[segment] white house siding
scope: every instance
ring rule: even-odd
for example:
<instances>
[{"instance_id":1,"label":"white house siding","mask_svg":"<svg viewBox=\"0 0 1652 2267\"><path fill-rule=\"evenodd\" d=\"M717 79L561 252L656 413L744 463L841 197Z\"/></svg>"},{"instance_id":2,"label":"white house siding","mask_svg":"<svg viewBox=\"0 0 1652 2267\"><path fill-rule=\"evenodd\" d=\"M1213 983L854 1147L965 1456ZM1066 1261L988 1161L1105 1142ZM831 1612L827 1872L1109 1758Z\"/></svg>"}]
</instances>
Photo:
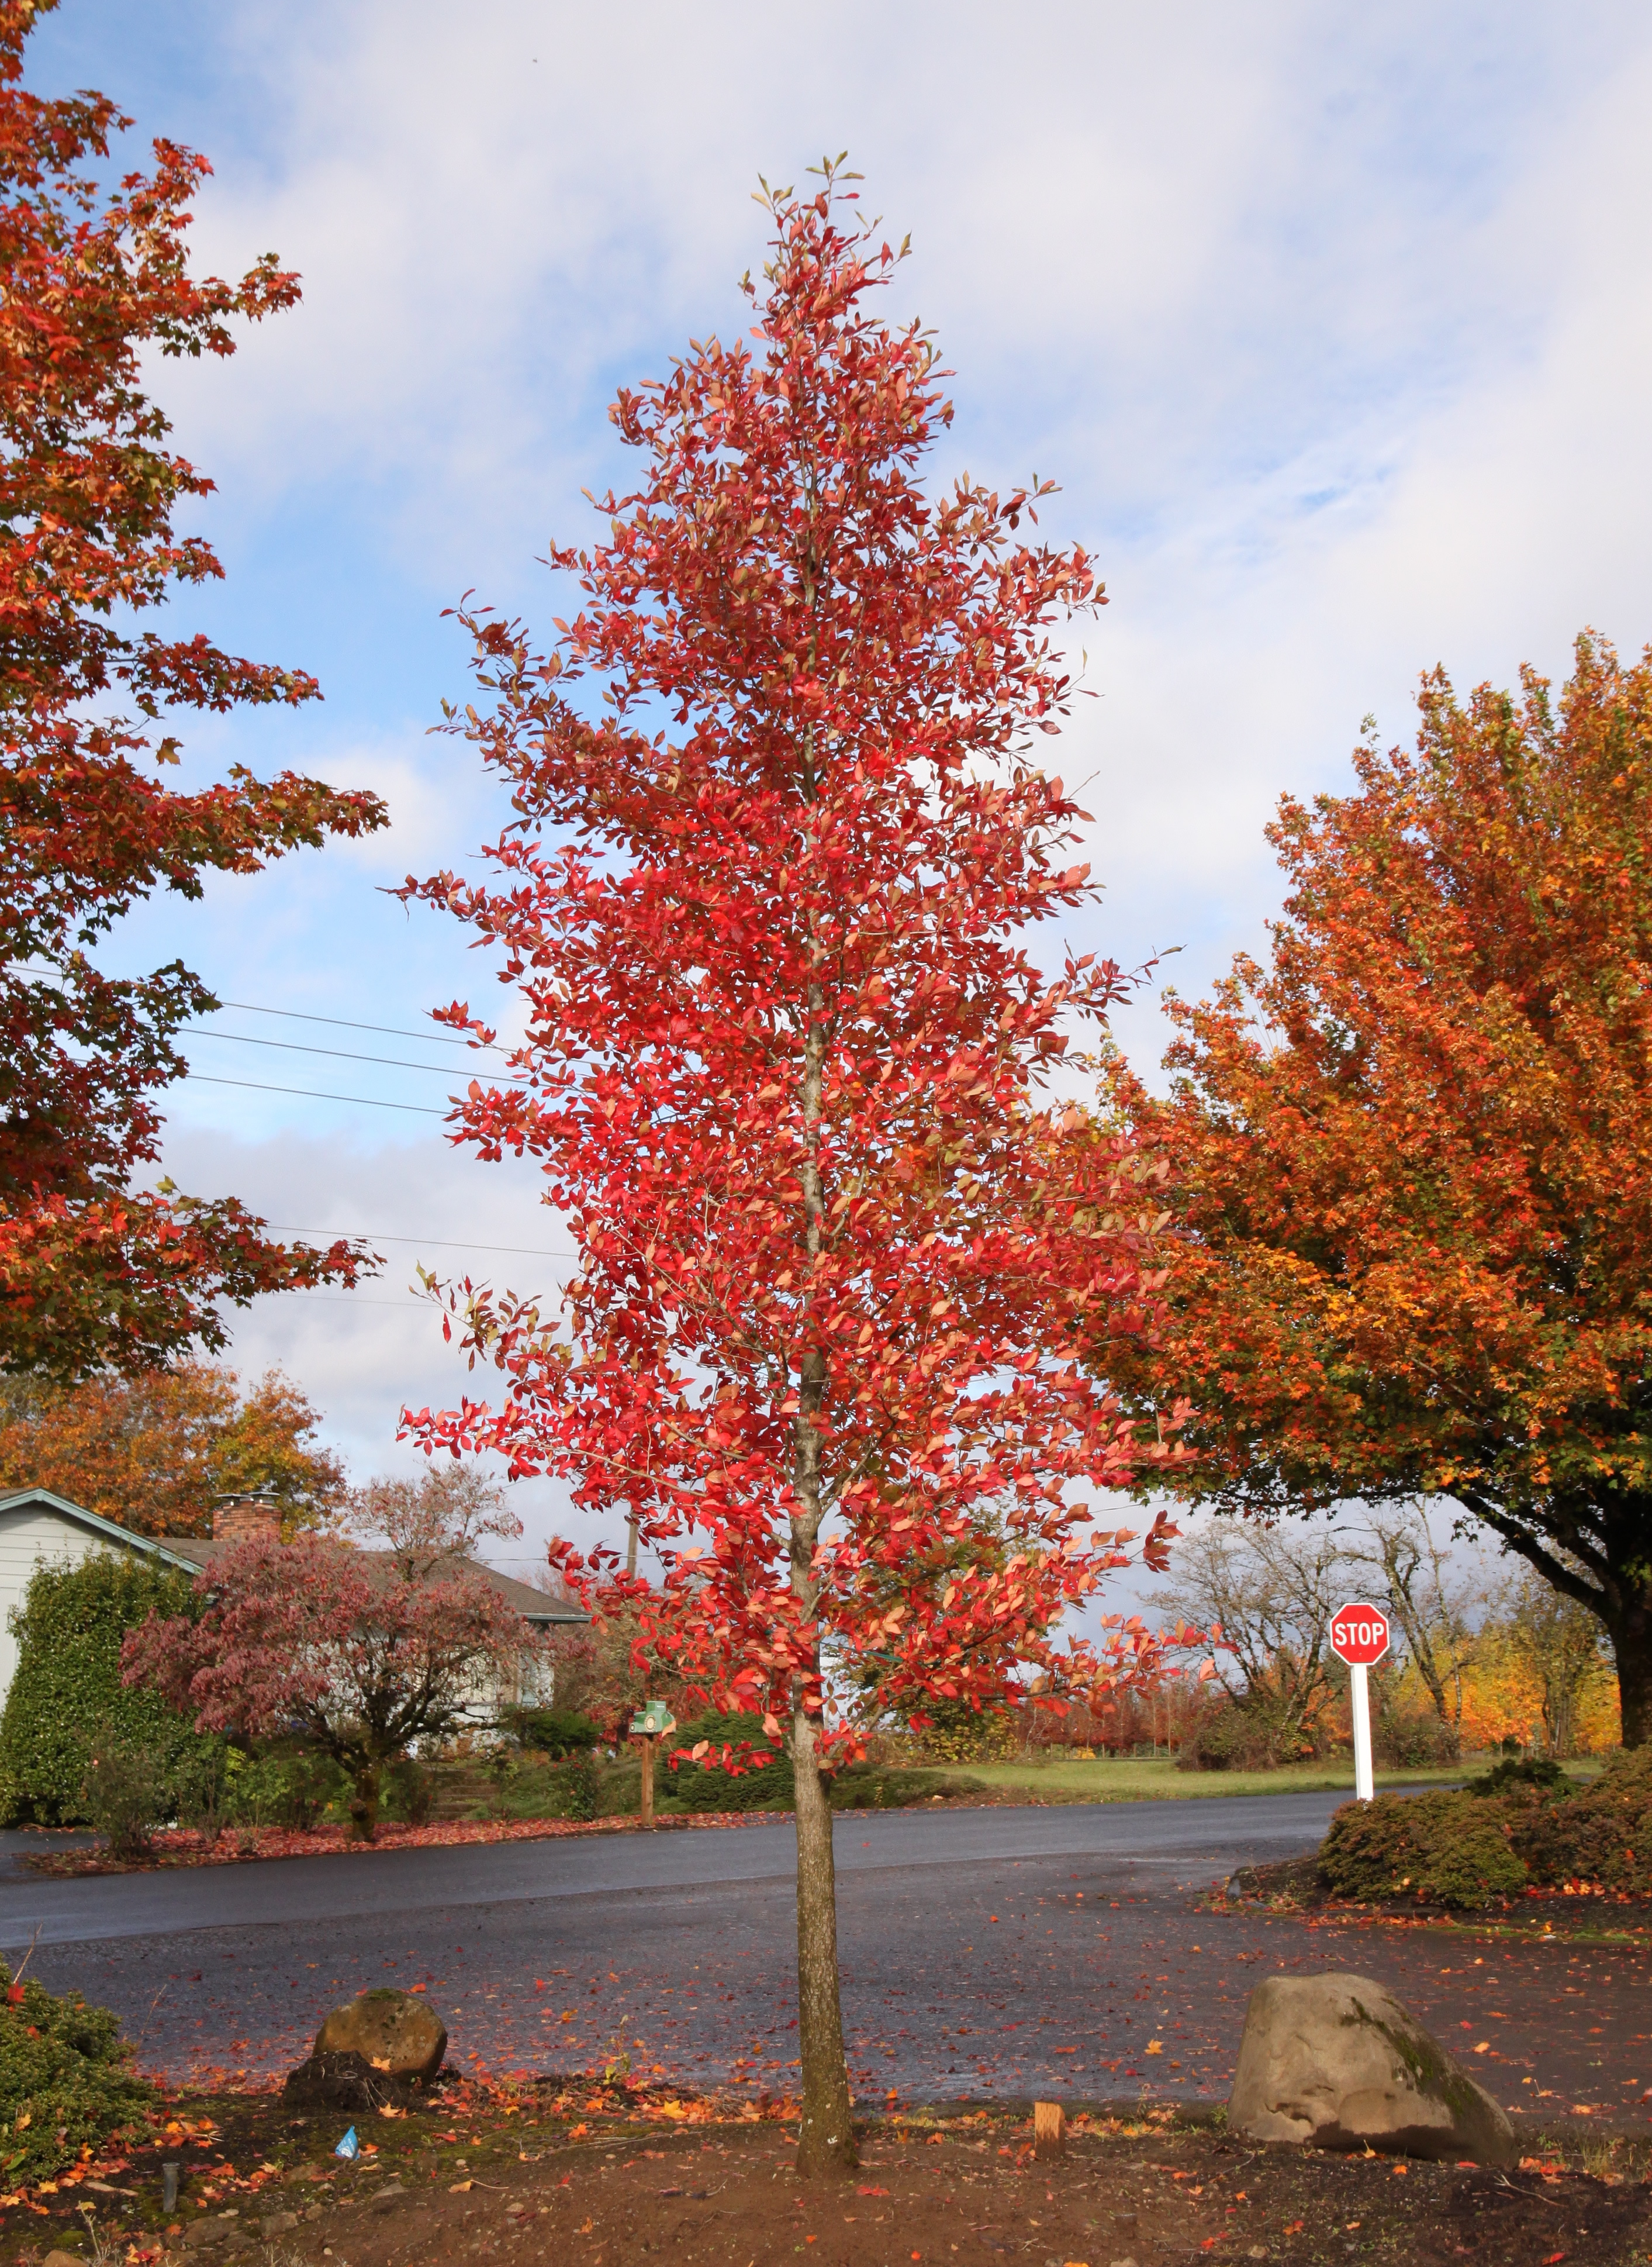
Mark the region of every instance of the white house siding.
<instances>
[{"instance_id":1,"label":"white house siding","mask_svg":"<svg viewBox=\"0 0 1652 2267\"><path fill-rule=\"evenodd\" d=\"M18 1641L11 1625L11 1611L21 1607L30 1580L41 1562L59 1566L77 1566L94 1552L110 1547L106 1540L37 1500L18 1505L0 1505L0 1707L18 1665Z\"/></svg>"}]
</instances>

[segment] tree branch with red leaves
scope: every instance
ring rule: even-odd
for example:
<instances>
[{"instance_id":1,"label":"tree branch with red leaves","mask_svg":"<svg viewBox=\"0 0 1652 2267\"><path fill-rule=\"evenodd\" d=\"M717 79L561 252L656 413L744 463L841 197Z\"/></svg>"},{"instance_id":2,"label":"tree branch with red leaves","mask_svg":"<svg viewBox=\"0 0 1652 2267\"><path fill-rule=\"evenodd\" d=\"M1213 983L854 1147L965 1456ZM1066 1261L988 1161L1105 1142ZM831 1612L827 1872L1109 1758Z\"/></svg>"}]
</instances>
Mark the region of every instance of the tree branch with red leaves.
<instances>
[{"instance_id":1,"label":"tree branch with red leaves","mask_svg":"<svg viewBox=\"0 0 1652 2267\"><path fill-rule=\"evenodd\" d=\"M180 965L132 980L104 977L86 956L123 913L159 888L198 899L204 870L251 874L290 849L383 825L381 803L290 773L264 783L237 765L225 781L186 791L162 783L179 759L178 713L309 701L318 689L307 674L227 655L201 635L170 639L135 628L132 618L223 572L206 541L173 533L173 510L212 491L212 481L164 444L170 426L141 385L143 355L228 356L236 319L258 319L295 304L299 282L267 254L237 282L188 275L184 238L208 161L164 140L154 143L152 172L129 172L107 193L92 176L129 121L101 94L47 99L21 87L26 39L52 0L0 0L0 1366L73 1377L107 1365L136 1371L191 1343L224 1344L217 1304L286 1288L355 1280L365 1255L344 1243L323 1251L271 1243L243 1207L131 1191L130 1178L159 1154L156 1091L186 1069L175 1041L182 1025L219 1004Z\"/></svg>"}]
</instances>

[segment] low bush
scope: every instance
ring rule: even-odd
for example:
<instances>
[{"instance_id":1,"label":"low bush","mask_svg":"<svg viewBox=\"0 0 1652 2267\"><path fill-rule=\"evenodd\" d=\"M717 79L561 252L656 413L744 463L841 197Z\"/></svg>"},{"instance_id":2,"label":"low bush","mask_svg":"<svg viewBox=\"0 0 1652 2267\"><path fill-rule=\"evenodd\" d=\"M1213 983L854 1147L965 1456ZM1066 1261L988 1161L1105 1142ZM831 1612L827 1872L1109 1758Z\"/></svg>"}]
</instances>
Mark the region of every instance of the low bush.
<instances>
[{"instance_id":1,"label":"low bush","mask_svg":"<svg viewBox=\"0 0 1652 2267\"><path fill-rule=\"evenodd\" d=\"M106 1720L97 1728L80 1791L80 1812L105 1838L116 1859L133 1859L145 1854L150 1847L151 1830L172 1806L171 1790L164 1789L156 1758L122 1730Z\"/></svg>"},{"instance_id":2,"label":"low bush","mask_svg":"<svg viewBox=\"0 0 1652 2267\"><path fill-rule=\"evenodd\" d=\"M117 2133L141 2122L156 2092L130 2069L131 2050L121 2038L118 2020L111 2012L87 2005L77 1992L55 1998L31 1978L14 1985L8 1970L0 1965L0 2174L8 2188L55 2176L88 2149L97 2152Z\"/></svg>"},{"instance_id":3,"label":"low bush","mask_svg":"<svg viewBox=\"0 0 1652 2267\"><path fill-rule=\"evenodd\" d=\"M985 1791L985 1782L961 1773L860 1764L848 1766L837 1773L830 1787L830 1800L833 1809L854 1810L897 1808L932 1801L937 1796L954 1796Z\"/></svg>"},{"instance_id":4,"label":"low bush","mask_svg":"<svg viewBox=\"0 0 1652 2267\"><path fill-rule=\"evenodd\" d=\"M660 1788L687 1809L698 1812L793 1808L795 1798L794 1775L789 1755L775 1755L760 1714L708 1713L680 1727L671 1738L669 1766ZM702 1763L692 1760L687 1751L704 1740L711 1750ZM727 1748L736 1768L730 1770L721 1760Z\"/></svg>"},{"instance_id":5,"label":"low bush","mask_svg":"<svg viewBox=\"0 0 1652 2267\"><path fill-rule=\"evenodd\" d=\"M1579 1881L1638 1896L1652 1896L1652 1750L1628 1750L1612 1757L1594 1783L1570 1792L1530 1789L1504 1795L1500 1804L1509 1819L1513 1848L1523 1857L1535 1882L1552 1888Z\"/></svg>"},{"instance_id":6,"label":"low bush","mask_svg":"<svg viewBox=\"0 0 1652 2267\"><path fill-rule=\"evenodd\" d=\"M506 1711L503 1723L523 1750L542 1752L554 1761L597 1746L604 1737L601 1727L591 1718L578 1710L521 1706Z\"/></svg>"},{"instance_id":7,"label":"low bush","mask_svg":"<svg viewBox=\"0 0 1652 2267\"><path fill-rule=\"evenodd\" d=\"M1223 1698L1184 1728L1177 1767L1185 1771L1261 1771L1312 1757L1316 1751L1312 1740L1299 1728L1282 1726L1276 1712L1261 1700Z\"/></svg>"},{"instance_id":8,"label":"low bush","mask_svg":"<svg viewBox=\"0 0 1652 2267\"><path fill-rule=\"evenodd\" d=\"M1385 1695L1373 1726L1374 1760L1385 1768L1414 1770L1451 1766L1459 1761L1460 1742L1455 1728L1443 1721L1434 1708L1392 1705Z\"/></svg>"},{"instance_id":9,"label":"low bush","mask_svg":"<svg viewBox=\"0 0 1652 2267\"><path fill-rule=\"evenodd\" d=\"M1006 1706L976 1708L967 1701L941 1699L929 1700L924 1712L928 1720L922 1728L913 1728L911 1736L927 1760L947 1763L1006 1759L1015 1750L1022 1735L1021 1713Z\"/></svg>"},{"instance_id":10,"label":"low bush","mask_svg":"<svg viewBox=\"0 0 1652 2267\"><path fill-rule=\"evenodd\" d=\"M1573 1785L1559 1764L1547 1757L1505 1758L1488 1772L1466 1782L1465 1792L1477 1797L1497 1796L1520 1789L1535 1789L1546 1793L1570 1793Z\"/></svg>"},{"instance_id":11,"label":"low bush","mask_svg":"<svg viewBox=\"0 0 1652 2267\"><path fill-rule=\"evenodd\" d=\"M272 1825L307 1831L320 1823L329 1808L347 1794L347 1776L329 1757L308 1751L278 1750L246 1758L231 1750L226 1794L226 1816L235 1824Z\"/></svg>"},{"instance_id":12,"label":"low bush","mask_svg":"<svg viewBox=\"0 0 1652 2267\"><path fill-rule=\"evenodd\" d=\"M418 1828L429 1823L435 1802L435 1784L430 1772L416 1757L403 1756L391 1762L384 1773L382 1809L384 1816Z\"/></svg>"},{"instance_id":13,"label":"low bush","mask_svg":"<svg viewBox=\"0 0 1652 2267\"><path fill-rule=\"evenodd\" d=\"M1384 1795L1367 1804L1349 1803L1335 1812L1319 1854L1319 1871L1330 1888L1341 1896L1363 1900L1407 1897L1423 1902L1470 1910L1519 1890L1528 1880L1528 1867L1513 1846L1501 1805L1479 1802L1458 1791L1443 1791L1414 1796Z\"/></svg>"},{"instance_id":14,"label":"low bush","mask_svg":"<svg viewBox=\"0 0 1652 2267\"><path fill-rule=\"evenodd\" d=\"M1613 1757L1594 1784L1579 1787L1544 1760L1504 1762L1466 1790L1407 1798L1385 1795L1368 1806L1349 1805L1336 1814L1319 1854L1320 1873L1334 1891L1357 1899L1407 1897L1470 1908L1526 1886L1554 1889L1582 1882L1635 1896L1652 1896L1652 1751L1636 1750Z\"/></svg>"},{"instance_id":15,"label":"low bush","mask_svg":"<svg viewBox=\"0 0 1652 2267\"><path fill-rule=\"evenodd\" d=\"M566 1807L561 1815L587 1823L599 1816L601 1800L601 1776L593 1754L587 1749L574 1755L559 1766L557 1773Z\"/></svg>"}]
</instances>

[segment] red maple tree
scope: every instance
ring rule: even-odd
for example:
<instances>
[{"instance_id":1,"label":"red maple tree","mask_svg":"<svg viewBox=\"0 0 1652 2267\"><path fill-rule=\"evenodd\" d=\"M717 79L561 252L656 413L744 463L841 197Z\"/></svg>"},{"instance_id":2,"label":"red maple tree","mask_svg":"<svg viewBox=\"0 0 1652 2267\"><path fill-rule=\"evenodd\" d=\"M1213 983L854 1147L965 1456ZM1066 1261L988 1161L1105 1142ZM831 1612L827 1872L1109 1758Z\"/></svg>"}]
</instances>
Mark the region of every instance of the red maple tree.
<instances>
[{"instance_id":1,"label":"red maple tree","mask_svg":"<svg viewBox=\"0 0 1652 2267\"><path fill-rule=\"evenodd\" d=\"M1615 1648L1626 1746L1652 1741L1652 650L1626 664L1604 641L1584 635L1561 697L1529 670L1517 696L1485 685L1460 701L1441 671L1424 679L1416 750L1357 748L1354 793L1284 803L1269 833L1290 885L1268 966L1244 956L1208 1001L1178 1004L1173 1092L1157 1098L1121 1068L1113 1102L1169 1163L1175 1217L1162 1339L1100 1348L1096 1368L1149 1411L1173 1379L1194 1398L1195 1457L1171 1479L1190 1496L1261 1516L1442 1495L1603 1624Z\"/></svg>"},{"instance_id":2,"label":"red maple tree","mask_svg":"<svg viewBox=\"0 0 1652 2267\"><path fill-rule=\"evenodd\" d=\"M785 1728L796 1772L802 2168L854 2161L837 1963L828 1765L883 1708L1001 1698L1029 1663L1054 1703L1154 1665L1157 1641L1115 1618L1088 1643L1071 1631L1132 1537L1097 1527L1082 1494L1173 1455L1151 1427L1145 1449L1076 1358L1092 1332L1141 1330L1150 1317L1159 1169L1122 1143L1063 1132L1040 1092L1064 1056L1064 1021L1102 1015L1126 979L1086 957L1042 975L1019 942L1026 926L1088 902L1087 869L1062 855L1080 812L1029 752L1066 711L1071 684L1049 626L1102 602L1086 555L1016 539L1048 485L1000 497L966 477L932 503L915 469L951 414L929 336L879 321L866 303L897 260L829 165L819 194L768 196L775 233L751 345L707 342L610 413L647 466L634 492L603 501L606 540L552 555L586 601L545 658L518 627L467 611L486 706L449 716L511 787L519 818L491 848L495 886L445 875L406 887L497 946L528 1023L508 1086L471 1084L453 1138L485 1159L533 1155L580 1250L562 1330L537 1301L462 1285L445 1296L471 1355L504 1373L505 1401L409 1419L427 1446L497 1450L516 1472L565 1475L581 1509L623 1512L664 1568L657 1585L559 1545L553 1562L598 1610L636 1618L639 1660ZM444 1020L490 1039L484 1020L456 1003ZM1171 1531L1158 1522L1144 1552L1158 1565Z\"/></svg>"},{"instance_id":3,"label":"red maple tree","mask_svg":"<svg viewBox=\"0 0 1652 2267\"><path fill-rule=\"evenodd\" d=\"M205 1732L227 1732L244 1741L296 1735L349 1773L351 1831L359 1839L375 1838L384 1767L417 1742L439 1743L464 1726L491 1720L496 1694L511 1686L544 1643L471 1555L484 1537L519 1537L520 1522L503 1508L498 1486L467 1470L433 1468L419 1485L380 1480L353 1500L350 1525L362 1546L338 1533L305 1533L285 1544L274 1533L221 1545L195 1582L203 1602L198 1617L150 1618L122 1641L123 1681L157 1690Z\"/></svg>"},{"instance_id":4,"label":"red maple tree","mask_svg":"<svg viewBox=\"0 0 1652 2267\"><path fill-rule=\"evenodd\" d=\"M107 1364L134 1370L162 1361L191 1339L223 1344L216 1303L295 1285L353 1279L358 1262L345 1244L324 1252L271 1244L240 1205L132 1192L130 1178L158 1153L155 1090L184 1070L174 1043L180 1025L219 1003L180 964L129 982L101 976L85 956L126 910L159 887L198 898L203 869L249 873L292 847L383 824L380 803L289 773L263 784L238 765L227 781L186 793L162 784L179 756L175 713L311 700L318 686L303 673L233 657L205 638L138 632L132 619L222 572L204 539L173 534L172 510L213 484L164 444L168 422L140 385L142 356L230 355L233 317L259 318L295 302L298 281L267 255L237 283L188 276L183 238L206 160L157 140L152 172L130 172L107 194L92 175L128 121L101 94L49 100L21 88L26 38L53 0L0 0L0 1366L76 1376Z\"/></svg>"}]
</instances>

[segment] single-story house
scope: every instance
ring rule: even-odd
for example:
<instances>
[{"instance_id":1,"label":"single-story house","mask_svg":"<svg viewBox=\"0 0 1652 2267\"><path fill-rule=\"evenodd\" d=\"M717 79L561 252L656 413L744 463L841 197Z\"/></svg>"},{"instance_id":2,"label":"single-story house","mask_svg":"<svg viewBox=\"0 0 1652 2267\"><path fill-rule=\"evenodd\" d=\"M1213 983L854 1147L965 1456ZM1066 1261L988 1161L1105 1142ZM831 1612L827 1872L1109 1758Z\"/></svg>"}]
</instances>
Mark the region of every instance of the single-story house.
<instances>
[{"instance_id":1,"label":"single-story house","mask_svg":"<svg viewBox=\"0 0 1652 2267\"><path fill-rule=\"evenodd\" d=\"M273 1515L264 1505L245 1500L226 1504L215 1513L213 1538L153 1537L136 1533L43 1488L33 1487L0 1493L0 1708L17 1667L18 1644L11 1625L11 1610L21 1607L30 1580L40 1564L77 1565L97 1550L122 1552L194 1574L209 1567L215 1556L251 1532L273 1524ZM469 1562L535 1630L585 1624L589 1618L578 1608L476 1561ZM490 1715L495 1706L520 1699L550 1700L550 1692L517 1689L478 1695L476 1713Z\"/></svg>"}]
</instances>

